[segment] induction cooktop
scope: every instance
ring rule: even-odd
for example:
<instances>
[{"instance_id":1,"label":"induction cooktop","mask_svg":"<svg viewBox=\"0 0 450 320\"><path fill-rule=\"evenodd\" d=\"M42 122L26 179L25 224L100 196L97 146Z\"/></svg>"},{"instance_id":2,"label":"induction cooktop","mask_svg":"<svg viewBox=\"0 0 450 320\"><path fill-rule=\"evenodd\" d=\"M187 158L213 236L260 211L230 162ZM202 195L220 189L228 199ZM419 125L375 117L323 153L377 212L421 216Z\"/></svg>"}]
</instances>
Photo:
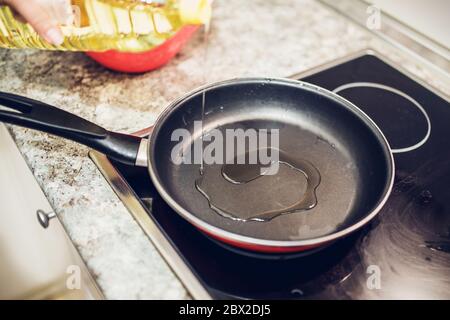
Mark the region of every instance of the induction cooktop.
<instances>
[{"instance_id":1,"label":"induction cooktop","mask_svg":"<svg viewBox=\"0 0 450 320\"><path fill-rule=\"evenodd\" d=\"M96 152L91 152L92 158L119 196L194 298L235 299L394 299L399 298L450 299L450 104L444 96L400 70L376 53L366 52L293 76L297 79L318 85L335 92L351 101L369 115L381 129L390 143L396 164L396 175L394 189L388 201L379 214L368 226L346 238L338 241L321 250L297 254L260 254L232 248L212 240L185 221L167 205L154 188L145 168L131 167L117 163ZM138 133L145 137L146 129Z\"/></svg>"}]
</instances>

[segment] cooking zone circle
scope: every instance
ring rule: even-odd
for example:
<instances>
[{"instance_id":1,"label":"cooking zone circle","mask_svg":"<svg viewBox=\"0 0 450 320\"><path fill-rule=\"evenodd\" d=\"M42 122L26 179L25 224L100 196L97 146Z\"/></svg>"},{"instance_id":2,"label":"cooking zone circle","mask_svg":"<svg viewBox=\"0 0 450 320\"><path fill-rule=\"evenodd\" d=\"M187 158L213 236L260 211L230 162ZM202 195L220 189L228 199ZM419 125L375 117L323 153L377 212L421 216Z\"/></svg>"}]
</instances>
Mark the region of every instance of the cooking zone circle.
<instances>
[{"instance_id":1,"label":"cooking zone circle","mask_svg":"<svg viewBox=\"0 0 450 320\"><path fill-rule=\"evenodd\" d=\"M402 153L412 151L420 147L425 144L429 137L431 132L431 123L428 115L420 103L405 93L399 90L383 84L368 82L355 82L342 85L333 90L334 93L338 93L362 108L380 128L386 136L392 148L392 153ZM378 96L373 97L373 89L379 90ZM369 90L371 91L369 96Z\"/></svg>"}]
</instances>

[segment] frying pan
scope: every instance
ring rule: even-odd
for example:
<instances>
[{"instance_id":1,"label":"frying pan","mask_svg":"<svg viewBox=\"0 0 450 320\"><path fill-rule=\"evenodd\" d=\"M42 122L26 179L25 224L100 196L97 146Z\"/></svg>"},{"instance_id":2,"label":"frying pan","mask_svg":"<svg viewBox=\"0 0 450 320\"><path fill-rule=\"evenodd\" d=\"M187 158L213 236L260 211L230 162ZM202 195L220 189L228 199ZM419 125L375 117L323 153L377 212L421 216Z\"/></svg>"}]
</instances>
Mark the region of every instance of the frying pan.
<instances>
[{"instance_id":1,"label":"frying pan","mask_svg":"<svg viewBox=\"0 0 450 320\"><path fill-rule=\"evenodd\" d=\"M109 131L67 112L41 102L8 93L0 93L0 104L13 110L0 109L0 121L43 131L79 142L99 151L116 160L130 165L147 166L152 181L164 200L182 217L208 235L225 243L248 250L263 252L291 252L302 251L326 245L360 228L374 218L388 198L392 188L394 177L394 161L387 140L372 120L353 104L328 90L303 82L285 79L241 78L211 84L195 90L171 103L158 118L148 140L133 136ZM291 159L304 159L316 167L321 176L321 181L316 190L317 205L309 210L282 215L266 222L237 221L221 216L214 211L203 194L196 189L194 181L199 178L200 164L176 164L171 161L171 151L179 141L172 141L171 136L174 130L179 128L188 129L192 136L192 143L210 129L242 128L246 129L279 128L279 149L288 154ZM303 184L292 185L274 175L255 192L246 194L245 188L236 193L226 185L222 186L231 193L228 202L250 208L259 208L262 202L271 205L302 196ZM203 129L199 130L193 122L201 120L204 114ZM206 101L205 110L202 114L202 96L204 92Z\"/></svg>"}]
</instances>

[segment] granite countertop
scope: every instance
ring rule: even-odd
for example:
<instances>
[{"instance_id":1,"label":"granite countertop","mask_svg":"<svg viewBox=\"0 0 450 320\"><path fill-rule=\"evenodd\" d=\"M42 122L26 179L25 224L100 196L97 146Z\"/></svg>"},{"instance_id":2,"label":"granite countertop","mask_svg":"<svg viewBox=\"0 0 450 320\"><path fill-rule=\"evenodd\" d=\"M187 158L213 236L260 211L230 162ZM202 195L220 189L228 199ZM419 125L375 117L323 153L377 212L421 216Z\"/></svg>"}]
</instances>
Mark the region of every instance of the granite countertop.
<instances>
[{"instance_id":1,"label":"granite countertop","mask_svg":"<svg viewBox=\"0 0 450 320\"><path fill-rule=\"evenodd\" d=\"M252 0L243 2L238 0L216 0L209 40L207 59L202 34L198 33L177 57L162 69L141 75L130 75L111 72L98 65L81 53L51 52L28 50L0 50L0 90L25 95L57 106L112 130L130 133L151 125L159 113L171 100L203 83L241 76L287 76L369 47L375 48L419 77L445 91L450 90L439 83L421 66L406 62L398 51L385 46L369 32L313 0L283 1ZM170 269L88 157L88 148L66 140L31 130L9 126L11 133L39 183L106 297L112 299L158 299L189 298L189 294Z\"/></svg>"}]
</instances>

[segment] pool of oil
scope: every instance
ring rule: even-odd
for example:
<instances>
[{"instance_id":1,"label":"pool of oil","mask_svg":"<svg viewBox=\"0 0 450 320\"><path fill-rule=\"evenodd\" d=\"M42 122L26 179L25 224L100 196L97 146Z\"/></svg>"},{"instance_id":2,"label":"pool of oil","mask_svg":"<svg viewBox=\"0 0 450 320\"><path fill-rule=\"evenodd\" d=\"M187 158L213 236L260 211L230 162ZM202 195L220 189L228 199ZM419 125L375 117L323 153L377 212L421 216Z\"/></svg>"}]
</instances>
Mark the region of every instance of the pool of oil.
<instances>
[{"instance_id":1,"label":"pool of oil","mask_svg":"<svg viewBox=\"0 0 450 320\"><path fill-rule=\"evenodd\" d=\"M220 165L205 165L200 172L200 176L195 182L196 188L207 200L211 209L221 216L237 221L251 221L266 222L282 215L305 212L314 208L317 204L316 190L320 184L321 178L320 173L314 165L305 159L291 157L285 152L279 149L263 150L268 154L278 153L278 160L264 165L260 162L250 163L249 159L258 159L258 155L262 150L258 149L251 151L247 151L243 158L246 163L238 164L238 155L229 163Z\"/></svg>"},{"instance_id":2,"label":"pool of oil","mask_svg":"<svg viewBox=\"0 0 450 320\"><path fill-rule=\"evenodd\" d=\"M255 179L253 172L258 167L248 168L246 176L236 177L232 167L224 168L223 162L215 164L204 163L204 175L200 174L201 164L197 162L175 166L170 178L177 182L167 187L174 199L200 219L211 225L219 226L227 231L264 239L287 240L307 239L324 235L334 231L341 225L347 223L359 205L360 180L359 171L351 156L333 135L318 133L288 122L262 119L242 120L235 121L234 117L228 122L214 126L217 117L222 119L224 113L218 107L209 105L207 96L205 136L204 145L205 155L209 155L213 128L221 132L225 142L227 129L279 130L279 149L289 156L279 167L279 172L275 175L263 175ZM308 188L308 179L302 171L293 169L290 165L304 169L301 165L296 165L295 160L306 161L314 166L320 174L320 183L315 191L317 202L313 208L280 215L275 218L261 222L250 219L271 211L285 211L302 200ZM202 142L199 134L186 143L185 148L194 155L195 145ZM244 222L223 216L211 207L211 203L224 212L239 216ZM197 189L198 184L209 197L210 201ZM248 151L247 149L240 152L236 151L226 159Z\"/></svg>"}]
</instances>

